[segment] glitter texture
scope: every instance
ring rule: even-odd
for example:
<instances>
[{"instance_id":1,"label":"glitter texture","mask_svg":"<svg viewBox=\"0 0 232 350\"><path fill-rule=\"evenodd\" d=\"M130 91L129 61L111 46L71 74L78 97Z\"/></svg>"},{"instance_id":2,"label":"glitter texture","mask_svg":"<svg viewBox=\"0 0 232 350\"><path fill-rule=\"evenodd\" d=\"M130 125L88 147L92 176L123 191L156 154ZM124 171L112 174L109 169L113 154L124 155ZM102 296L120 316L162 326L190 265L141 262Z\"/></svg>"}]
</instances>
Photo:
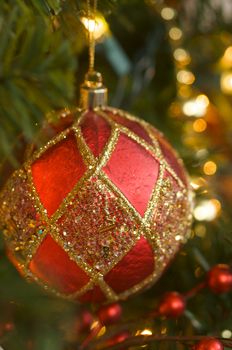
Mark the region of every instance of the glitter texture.
<instances>
[{"instance_id":1,"label":"glitter texture","mask_svg":"<svg viewBox=\"0 0 232 350\"><path fill-rule=\"evenodd\" d=\"M115 261L119 260L135 242L139 232L139 225L133 217L129 215L115 194L110 190L98 179L92 177L78 193L78 195L72 200L73 204L68 207L64 215L58 220L57 225L66 249L72 251L80 259L89 265L94 269L103 273L111 268Z\"/></svg>"},{"instance_id":2,"label":"glitter texture","mask_svg":"<svg viewBox=\"0 0 232 350\"><path fill-rule=\"evenodd\" d=\"M21 170L14 174L1 194L0 200L1 202L1 209L0 214L1 218L4 218L3 233L10 250L12 250L20 262L24 262L26 258L30 253L31 244L41 236L42 236L45 231L46 223L41 220L41 216L35 206L27 180L25 172Z\"/></svg>"},{"instance_id":3,"label":"glitter texture","mask_svg":"<svg viewBox=\"0 0 232 350\"><path fill-rule=\"evenodd\" d=\"M181 162L171 147L158 131L147 123L127 113L113 108L107 107L103 109L98 108L93 111L84 111L73 125L60 133L32 155L31 159L24 164L21 170L16 171L11 177L0 194L0 223L3 228L9 257L23 274L57 295L69 299L88 302L114 301L123 299L152 285L161 275L173 257L188 237L191 223L191 204L188 180Z\"/></svg>"}]
</instances>

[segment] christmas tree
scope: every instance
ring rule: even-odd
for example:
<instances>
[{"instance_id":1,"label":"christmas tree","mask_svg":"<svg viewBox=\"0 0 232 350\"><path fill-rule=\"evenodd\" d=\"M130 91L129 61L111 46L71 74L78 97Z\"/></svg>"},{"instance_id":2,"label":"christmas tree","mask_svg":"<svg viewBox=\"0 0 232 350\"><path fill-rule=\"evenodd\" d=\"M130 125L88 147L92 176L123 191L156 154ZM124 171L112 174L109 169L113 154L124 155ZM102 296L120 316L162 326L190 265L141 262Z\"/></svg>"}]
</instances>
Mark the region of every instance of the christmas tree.
<instances>
[{"instance_id":1,"label":"christmas tree","mask_svg":"<svg viewBox=\"0 0 232 350\"><path fill-rule=\"evenodd\" d=\"M63 0L10 0L0 2L0 158L1 211L0 262L0 349L6 350L143 349L173 349L218 350L232 348L232 322L231 219L232 179L231 166L232 144L231 140L232 88L232 5L229 1L197 0L192 1L114 0L89 1ZM47 214L38 218L30 207L30 232L25 229L29 218L23 203L33 197L23 186L14 194L14 188L8 180L16 169L20 169L20 181L24 181L23 169L32 166L32 180L42 181L41 168L46 173L57 171L56 183L60 182L56 195L66 190L66 179L59 175L59 164L45 162L43 157L57 143L75 136L80 144L84 142L81 133L88 145L81 153L82 158L86 157L87 170L98 174L105 183L97 188L97 178L89 188L85 182L85 177L75 193L82 203L76 217L95 215L97 232L104 237L116 227L112 212L117 212L119 224L134 232L135 240L140 223L146 231L147 227L137 212L144 211L135 200L147 191L146 177L149 172L146 161L159 143L157 159L162 156L159 166L174 178L173 183L155 191L149 201L155 203L163 193L163 210L155 230L155 238L159 232L164 244L161 250L154 250L154 264L157 269L163 250L169 255L160 274L149 289L137 293L137 270L127 279L135 284L117 295L118 281L115 277L99 283L111 303L92 303L91 298L98 300L99 292L94 288L91 297L73 293L88 302L84 303L70 301L54 295L32 282L29 273L27 281L19 275L25 273L15 257L23 260L22 250L33 247L33 252L27 251L28 256L37 252L40 246L32 240L23 242L25 246L10 246L4 238L12 232L25 235L36 229L40 244L45 237ZM105 178L114 172L107 163L123 132L131 143L136 141L143 149L144 155L135 151L135 165L144 175L144 188L130 192L129 179L119 200L120 191ZM85 124L74 124L80 118L80 87L90 64L90 75L93 63L93 40L96 45L96 70L101 73L109 94L108 98L111 108L96 112ZM63 254L50 242L44 256L48 257L45 272L49 270L50 283L56 273ZM189 176L192 198L182 202L180 198L186 195L186 176L173 151L160 134L150 124L161 131L181 156ZM89 202L84 196L86 188L95 193L107 209L107 230L101 226L101 213L97 211L95 201ZM93 257L89 265L94 264L101 272L100 259L94 255L96 248L90 244L86 256L78 240L79 257L71 256L87 269L83 259ZM118 241L114 246L104 243L103 250L104 263L111 260L111 253L115 256L130 243L131 236L124 242ZM65 236L70 228L63 209L58 213L51 206L47 211L55 224L60 221ZM93 221L86 220L76 225L85 242ZM85 274L74 278L77 284L82 280L84 286L95 282L96 276L90 270L91 282ZM128 151L127 157L120 163L121 156L115 161L119 165L115 177L134 156ZM71 153L69 147L64 163L75 179L79 176L67 160ZM191 229L189 233L189 208L187 203L193 203ZM49 265L52 251L57 253L56 265ZM149 269L149 258L143 264L141 276ZM64 207L72 214L72 196ZM62 281L63 292L70 287L68 278ZM94 82L94 88L105 90L100 80ZM50 195L52 183L46 186L45 197ZM168 221L171 217L170 208L174 208L176 220ZM72 245L64 236L63 248ZM17 197L23 205L15 210ZM126 205L127 217L121 207L122 201ZM100 157L101 168L92 156ZM178 184L174 194L171 188L174 182ZM134 185L134 173L130 172L131 180ZM104 132L99 136L99 124ZM132 116L137 114L144 122ZM16 265L20 273L15 269L10 260ZM113 132L108 136L109 125ZM139 250L135 253L139 261ZM40 222L34 229L34 222Z\"/></svg>"}]
</instances>

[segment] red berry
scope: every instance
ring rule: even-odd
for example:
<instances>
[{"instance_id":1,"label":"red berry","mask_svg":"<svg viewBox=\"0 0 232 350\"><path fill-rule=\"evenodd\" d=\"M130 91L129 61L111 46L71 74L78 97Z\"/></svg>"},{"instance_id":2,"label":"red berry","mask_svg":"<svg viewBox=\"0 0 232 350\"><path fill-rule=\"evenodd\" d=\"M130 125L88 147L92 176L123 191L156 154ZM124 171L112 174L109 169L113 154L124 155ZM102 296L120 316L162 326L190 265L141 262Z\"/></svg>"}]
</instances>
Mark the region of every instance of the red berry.
<instances>
[{"instance_id":1,"label":"red berry","mask_svg":"<svg viewBox=\"0 0 232 350\"><path fill-rule=\"evenodd\" d=\"M120 320L122 313L122 309L119 303L114 303L113 304L107 305L100 308L97 313L100 321L104 324L110 324L118 322Z\"/></svg>"},{"instance_id":2,"label":"red berry","mask_svg":"<svg viewBox=\"0 0 232 350\"><path fill-rule=\"evenodd\" d=\"M107 340L107 346L109 347L117 344L124 341L125 340L130 336L130 333L126 331L122 331L111 338Z\"/></svg>"},{"instance_id":3,"label":"red berry","mask_svg":"<svg viewBox=\"0 0 232 350\"><path fill-rule=\"evenodd\" d=\"M89 331L94 320L94 318L92 314L87 310L86 310L81 314L80 321L80 332L85 332Z\"/></svg>"},{"instance_id":4,"label":"red berry","mask_svg":"<svg viewBox=\"0 0 232 350\"><path fill-rule=\"evenodd\" d=\"M229 266L227 265L220 264L215 266L208 272L207 280L209 288L215 293L224 293L228 292L232 290L232 272Z\"/></svg>"},{"instance_id":5,"label":"red berry","mask_svg":"<svg viewBox=\"0 0 232 350\"><path fill-rule=\"evenodd\" d=\"M223 345L218 339L212 338L205 338L200 341L200 342L195 345L194 350L222 350L224 349Z\"/></svg>"},{"instance_id":6,"label":"red berry","mask_svg":"<svg viewBox=\"0 0 232 350\"><path fill-rule=\"evenodd\" d=\"M13 324L15 323L9 322L7 324L6 322L4 329L9 332L10 331L14 330L15 325Z\"/></svg>"},{"instance_id":7,"label":"red berry","mask_svg":"<svg viewBox=\"0 0 232 350\"><path fill-rule=\"evenodd\" d=\"M185 310L186 304L184 297L180 294L176 292L168 292L162 298L158 307L158 311L160 315L168 317L178 317L182 315Z\"/></svg>"}]
</instances>

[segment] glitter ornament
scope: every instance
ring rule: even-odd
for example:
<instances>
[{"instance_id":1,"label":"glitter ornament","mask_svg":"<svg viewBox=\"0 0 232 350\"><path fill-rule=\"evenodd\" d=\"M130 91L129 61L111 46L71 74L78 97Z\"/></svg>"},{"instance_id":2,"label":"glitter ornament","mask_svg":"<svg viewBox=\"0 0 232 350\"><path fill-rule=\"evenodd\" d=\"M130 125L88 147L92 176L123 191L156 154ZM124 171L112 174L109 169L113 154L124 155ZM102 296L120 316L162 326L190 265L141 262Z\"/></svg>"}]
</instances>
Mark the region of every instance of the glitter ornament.
<instances>
[{"instance_id":1,"label":"glitter ornament","mask_svg":"<svg viewBox=\"0 0 232 350\"><path fill-rule=\"evenodd\" d=\"M89 302L115 301L129 296L153 284L161 275L187 237L191 220L191 204L187 179L182 164L171 147L161 134L149 124L123 111L104 106L83 111L76 122L53 138L43 147L35 152L25 164L11 176L0 196L0 215L9 257L24 276L36 281L46 288L65 298Z\"/></svg>"},{"instance_id":2,"label":"glitter ornament","mask_svg":"<svg viewBox=\"0 0 232 350\"><path fill-rule=\"evenodd\" d=\"M59 132L59 128L53 131L54 137L38 150L32 150L25 164L12 175L0 195L0 220L6 242L8 256L23 276L35 281L47 289L62 297L83 302L112 302L125 299L133 294L151 286L162 274L188 236L191 222L191 205L189 184L182 163L162 134L149 124L123 111L107 106L107 90L103 85L101 75L94 71L94 31L89 31L89 69L84 83L81 88L81 112L66 114L67 118L60 123L66 128ZM96 18L97 0L94 0L93 10L87 1L88 19ZM72 118L74 122L70 125Z\"/></svg>"}]
</instances>

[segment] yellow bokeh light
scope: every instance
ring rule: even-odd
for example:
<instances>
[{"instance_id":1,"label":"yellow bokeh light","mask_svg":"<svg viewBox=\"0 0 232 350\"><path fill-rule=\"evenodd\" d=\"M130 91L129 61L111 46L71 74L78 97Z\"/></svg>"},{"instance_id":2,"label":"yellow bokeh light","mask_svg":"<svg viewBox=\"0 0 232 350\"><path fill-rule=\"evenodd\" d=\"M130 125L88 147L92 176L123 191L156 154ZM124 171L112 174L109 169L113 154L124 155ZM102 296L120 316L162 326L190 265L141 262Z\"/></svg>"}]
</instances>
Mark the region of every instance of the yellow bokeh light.
<instances>
[{"instance_id":1,"label":"yellow bokeh light","mask_svg":"<svg viewBox=\"0 0 232 350\"><path fill-rule=\"evenodd\" d=\"M200 94L194 99L189 100L184 103L182 109L184 114L188 116L191 116L200 117L204 116L206 112L209 105L209 100L207 96L202 94Z\"/></svg>"},{"instance_id":2,"label":"yellow bokeh light","mask_svg":"<svg viewBox=\"0 0 232 350\"><path fill-rule=\"evenodd\" d=\"M172 40L180 40L183 34L181 29L177 27L172 27L169 31L169 35Z\"/></svg>"},{"instance_id":3,"label":"yellow bokeh light","mask_svg":"<svg viewBox=\"0 0 232 350\"><path fill-rule=\"evenodd\" d=\"M221 63L224 68L228 68L232 67L232 46L229 46L225 51L223 57L221 59Z\"/></svg>"},{"instance_id":4,"label":"yellow bokeh light","mask_svg":"<svg viewBox=\"0 0 232 350\"><path fill-rule=\"evenodd\" d=\"M232 46L229 46L225 51L224 56L222 57L224 57L232 62Z\"/></svg>"},{"instance_id":5,"label":"yellow bokeh light","mask_svg":"<svg viewBox=\"0 0 232 350\"><path fill-rule=\"evenodd\" d=\"M198 178L193 178L191 179L191 183L190 183L192 188L195 190L197 190L201 188L206 186L207 184L205 179L201 177L196 177Z\"/></svg>"},{"instance_id":6,"label":"yellow bokeh light","mask_svg":"<svg viewBox=\"0 0 232 350\"><path fill-rule=\"evenodd\" d=\"M99 16L96 16L95 19L89 19L86 17L82 17L81 20L85 28L85 29L91 33L93 33L95 41L96 40L98 40L108 32L108 25L103 17Z\"/></svg>"},{"instance_id":7,"label":"yellow bokeh light","mask_svg":"<svg viewBox=\"0 0 232 350\"><path fill-rule=\"evenodd\" d=\"M185 49L181 48L177 48L174 52L174 54L173 55L176 61L183 65L188 65L191 61L190 55L189 54Z\"/></svg>"},{"instance_id":8,"label":"yellow bokeh light","mask_svg":"<svg viewBox=\"0 0 232 350\"><path fill-rule=\"evenodd\" d=\"M232 337L232 331L227 329L226 329L221 332L223 333L221 333L223 338L228 339Z\"/></svg>"},{"instance_id":9,"label":"yellow bokeh light","mask_svg":"<svg viewBox=\"0 0 232 350\"><path fill-rule=\"evenodd\" d=\"M187 70L180 70L177 74L177 78L178 82L184 84L189 85L193 84L194 80L195 82L195 77L193 73Z\"/></svg>"},{"instance_id":10,"label":"yellow bokeh light","mask_svg":"<svg viewBox=\"0 0 232 350\"><path fill-rule=\"evenodd\" d=\"M209 175L213 175L215 174L217 170L217 166L215 162L211 161L208 161L204 164L203 169L203 170L205 174L211 176Z\"/></svg>"},{"instance_id":11,"label":"yellow bokeh light","mask_svg":"<svg viewBox=\"0 0 232 350\"><path fill-rule=\"evenodd\" d=\"M175 17L176 13L174 9L170 7L164 7L161 11L161 15L163 19L167 20L171 20Z\"/></svg>"},{"instance_id":12,"label":"yellow bokeh light","mask_svg":"<svg viewBox=\"0 0 232 350\"><path fill-rule=\"evenodd\" d=\"M205 200L200 202L195 208L193 213L196 220L201 221L213 221L217 217L220 212L221 208L221 206L220 202L216 199L213 199L209 200Z\"/></svg>"},{"instance_id":13,"label":"yellow bokeh light","mask_svg":"<svg viewBox=\"0 0 232 350\"><path fill-rule=\"evenodd\" d=\"M205 131L207 127L207 124L205 120L201 118L196 120L195 120L193 124L193 130L196 132L200 133Z\"/></svg>"},{"instance_id":14,"label":"yellow bokeh light","mask_svg":"<svg viewBox=\"0 0 232 350\"><path fill-rule=\"evenodd\" d=\"M206 226L202 224L197 224L194 229L195 235L202 238L205 237L206 233Z\"/></svg>"},{"instance_id":15,"label":"yellow bokeh light","mask_svg":"<svg viewBox=\"0 0 232 350\"><path fill-rule=\"evenodd\" d=\"M104 325L99 331L97 335L97 337L99 337L103 336L106 332L106 328Z\"/></svg>"},{"instance_id":16,"label":"yellow bokeh light","mask_svg":"<svg viewBox=\"0 0 232 350\"><path fill-rule=\"evenodd\" d=\"M232 72L224 72L221 76L221 81L220 81L222 93L223 92L226 94L232 95Z\"/></svg>"},{"instance_id":17,"label":"yellow bokeh light","mask_svg":"<svg viewBox=\"0 0 232 350\"><path fill-rule=\"evenodd\" d=\"M149 329L145 329L143 330L139 330L136 332L136 336L139 335L152 335L152 331Z\"/></svg>"}]
</instances>

